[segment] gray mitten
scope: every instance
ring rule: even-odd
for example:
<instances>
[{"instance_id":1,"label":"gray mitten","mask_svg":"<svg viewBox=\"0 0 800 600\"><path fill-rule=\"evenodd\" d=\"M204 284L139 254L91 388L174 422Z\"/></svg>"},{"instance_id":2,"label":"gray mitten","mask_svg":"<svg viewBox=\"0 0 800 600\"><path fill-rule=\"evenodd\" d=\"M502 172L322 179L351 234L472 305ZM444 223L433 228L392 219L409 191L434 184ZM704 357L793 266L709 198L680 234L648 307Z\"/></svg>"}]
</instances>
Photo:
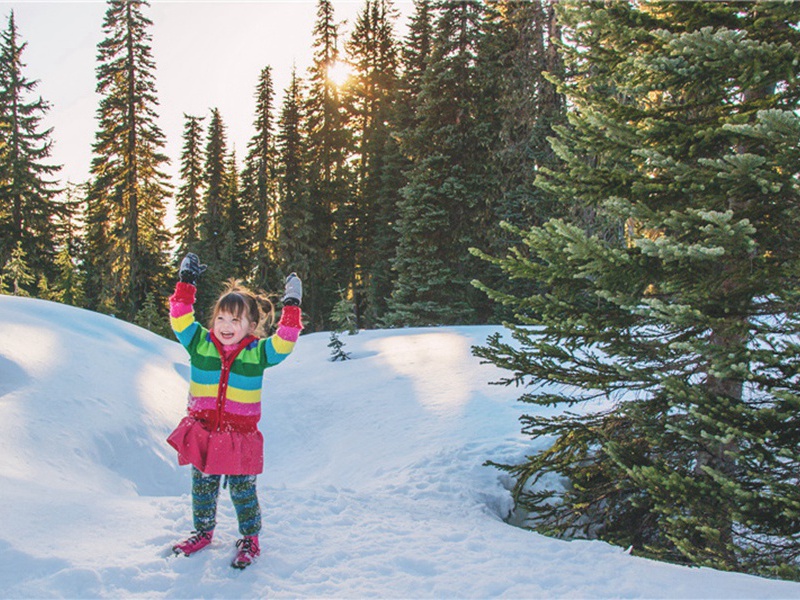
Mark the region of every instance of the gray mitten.
<instances>
[{"instance_id":1,"label":"gray mitten","mask_svg":"<svg viewBox=\"0 0 800 600\"><path fill-rule=\"evenodd\" d=\"M302 280L293 272L286 278L285 288L285 292L281 300L285 306L300 306L302 299Z\"/></svg>"}]
</instances>

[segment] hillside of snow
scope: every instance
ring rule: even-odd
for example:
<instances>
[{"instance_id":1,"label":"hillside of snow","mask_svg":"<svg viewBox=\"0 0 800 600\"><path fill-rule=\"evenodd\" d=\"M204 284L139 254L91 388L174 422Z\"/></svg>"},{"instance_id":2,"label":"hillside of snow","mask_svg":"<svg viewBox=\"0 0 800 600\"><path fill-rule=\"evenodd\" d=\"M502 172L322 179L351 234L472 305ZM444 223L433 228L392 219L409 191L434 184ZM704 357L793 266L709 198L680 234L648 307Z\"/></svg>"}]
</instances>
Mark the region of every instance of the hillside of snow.
<instances>
[{"instance_id":1,"label":"hillside of snow","mask_svg":"<svg viewBox=\"0 0 800 600\"><path fill-rule=\"evenodd\" d=\"M550 539L504 523L512 502L497 470L482 465L487 459L512 462L538 446L519 434L520 389L487 385L502 376L492 365L482 365L469 351L497 328L467 327L370 331L342 338L353 360L330 363L327 333L302 336L293 355L265 375L264 398L265 472L257 481L264 519L261 559L241 573L229 567L237 537L236 520L227 490L220 494L219 520L213 546L190 558L171 556L170 546L192 530L189 468L180 468L165 439L184 413L188 374L187 355L178 344L111 317L39 300L0 296L0 586L2 598L653 598L800 598L800 584L659 563L627 555L624 550L599 542L569 542Z\"/></svg>"}]
</instances>

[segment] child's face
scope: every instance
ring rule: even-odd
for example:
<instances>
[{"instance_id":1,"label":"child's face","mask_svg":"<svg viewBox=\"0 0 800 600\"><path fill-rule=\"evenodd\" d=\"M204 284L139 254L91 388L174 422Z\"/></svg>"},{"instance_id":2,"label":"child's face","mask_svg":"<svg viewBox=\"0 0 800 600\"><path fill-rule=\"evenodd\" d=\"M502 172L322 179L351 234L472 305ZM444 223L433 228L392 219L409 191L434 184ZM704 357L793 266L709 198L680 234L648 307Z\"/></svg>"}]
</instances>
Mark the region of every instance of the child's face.
<instances>
[{"instance_id":1,"label":"child's face","mask_svg":"<svg viewBox=\"0 0 800 600\"><path fill-rule=\"evenodd\" d=\"M253 334L256 327L256 323L249 320L244 313L237 317L232 313L224 311L220 311L214 321L213 332L216 337L225 345L234 345L239 343L246 335Z\"/></svg>"}]
</instances>

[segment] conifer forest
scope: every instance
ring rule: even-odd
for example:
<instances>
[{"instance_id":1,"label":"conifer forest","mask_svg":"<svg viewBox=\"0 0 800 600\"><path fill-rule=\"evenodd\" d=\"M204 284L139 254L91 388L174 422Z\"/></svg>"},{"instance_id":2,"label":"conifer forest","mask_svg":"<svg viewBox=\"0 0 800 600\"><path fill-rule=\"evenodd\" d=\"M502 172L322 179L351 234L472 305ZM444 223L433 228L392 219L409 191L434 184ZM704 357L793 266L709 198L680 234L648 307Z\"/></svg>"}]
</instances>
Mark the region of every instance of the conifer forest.
<instances>
[{"instance_id":1,"label":"conifer forest","mask_svg":"<svg viewBox=\"0 0 800 600\"><path fill-rule=\"evenodd\" d=\"M554 444L516 464L495 465L514 480L513 497L525 526L557 537L602 539L656 559L800 580L800 83L800 4L785 1L681 2L550 0L416 1L402 38L396 35L397 13L390 0L366 0L349 32L339 27L331 0L316 0L312 67L293 74L287 90L274 90L271 66L265 63L252 94L252 136L242 157L228 145L224 113L185 114L180 157L165 155L147 0L108 0L95 68L99 100L89 180L63 185L48 153L56 132L40 126L50 104L36 95L36 74L25 72L25 36L9 13L0 36L0 292L42 298L113 315L168 336L167 307L179 261L190 250L208 264L196 305L201 319L227 279L235 276L257 289L277 291L292 270L303 278L305 332L334 330L336 303L349 302L356 329L504 323L508 335L492 336L474 354L507 370L503 384L520 386L522 403L557 407L553 417L521 417L523 433L551 438ZM598 399L609 400L602 411L578 415L569 408ZM334 81L331 70L342 61L350 67L347 82ZM165 175L168 163L181 166L177 182ZM174 228L164 225L170 204L178 214Z\"/></svg>"}]
</instances>

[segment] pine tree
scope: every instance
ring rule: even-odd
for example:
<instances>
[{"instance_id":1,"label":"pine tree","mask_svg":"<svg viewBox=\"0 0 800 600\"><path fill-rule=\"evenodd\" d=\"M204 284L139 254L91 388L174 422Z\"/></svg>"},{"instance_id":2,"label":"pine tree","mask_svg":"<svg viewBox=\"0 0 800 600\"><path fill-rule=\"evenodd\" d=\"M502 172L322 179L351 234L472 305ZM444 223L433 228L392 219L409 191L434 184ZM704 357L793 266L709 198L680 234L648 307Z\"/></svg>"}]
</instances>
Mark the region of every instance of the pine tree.
<instances>
[{"instance_id":1,"label":"pine tree","mask_svg":"<svg viewBox=\"0 0 800 600\"><path fill-rule=\"evenodd\" d=\"M230 205L227 184L227 162L228 154L226 129L219 110L215 108L211 110L211 120L209 126L205 151L204 177L206 185L201 224L201 239L205 260L214 261L219 259L225 233L228 231L227 221Z\"/></svg>"},{"instance_id":2,"label":"pine tree","mask_svg":"<svg viewBox=\"0 0 800 600\"><path fill-rule=\"evenodd\" d=\"M51 291L54 300L73 306L86 307L86 297L84 289L84 274L81 268L80 259L83 247L81 213L85 207L84 202L86 194L87 184L68 184L65 193L64 203L67 207L68 217L59 228L58 247L58 253L55 258L56 274L52 282Z\"/></svg>"},{"instance_id":3,"label":"pine tree","mask_svg":"<svg viewBox=\"0 0 800 600\"><path fill-rule=\"evenodd\" d=\"M226 192L227 212L225 218L225 236L231 240L232 246L230 250L230 256L225 267L233 276L244 279L250 275L251 265L251 235L248 231L248 217L245 209L242 205L242 198L240 190L240 178L235 149L229 153L226 162L225 184Z\"/></svg>"},{"instance_id":4,"label":"pine tree","mask_svg":"<svg viewBox=\"0 0 800 600\"><path fill-rule=\"evenodd\" d=\"M345 344L341 339L341 333L346 332L350 335L354 335L358 333L356 306L354 301L347 296L345 290L339 290L339 298L332 311L330 320L334 328L331 332L328 346L331 350L330 360L335 362L349 360L351 355L343 349Z\"/></svg>"},{"instance_id":5,"label":"pine tree","mask_svg":"<svg viewBox=\"0 0 800 600\"><path fill-rule=\"evenodd\" d=\"M346 352L343 348L345 344L341 339L340 332L335 331L331 331L329 341L327 347L331 348L330 361L335 362L349 360L350 358L350 353Z\"/></svg>"},{"instance_id":6,"label":"pine tree","mask_svg":"<svg viewBox=\"0 0 800 600\"><path fill-rule=\"evenodd\" d=\"M480 322L488 316L488 304L475 294L469 283L476 269L476 263L466 252L471 245L480 245L491 226L491 211L485 199L490 195L484 184L488 132L480 118L482 113L480 87L476 67L476 57L482 31L483 5L476 2L441 3L431 56L423 76L421 92L416 101L417 125L404 141L404 146L413 158L408 183L401 192L400 219L397 226L400 237L394 265L397 278L390 305L391 313L386 321L399 325L429 325Z\"/></svg>"},{"instance_id":7,"label":"pine tree","mask_svg":"<svg viewBox=\"0 0 800 600\"><path fill-rule=\"evenodd\" d=\"M499 175L496 179L499 197L494 206L499 219L524 228L542 224L551 218L561 216L555 199L534 186L535 178L541 167L556 168L556 158L547 139L553 135L553 126L565 123L563 99L547 76L563 76L563 67L555 49L560 40L559 30L554 18L555 4L552 0L521 2L510 0L493 0L487 19L485 39L481 49L485 94L496 94L496 102L492 103L493 114L489 115L495 135L491 158L494 169ZM498 239L506 248L515 241L498 235Z\"/></svg>"},{"instance_id":8,"label":"pine tree","mask_svg":"<svg viewBox=\"0 0 800 600\"><path fill-rule=\"evenodd\" d=\"M406 36L399 49L400 69L395 102L390 116L393 133L393 138L399 138L403 147L403 157L414 154L411 142L414 128L418 125L421 117L416 110L416 103L421 94L424 76L431 57L433 41L433 23L434 13L431 0L414 0L415 11L411 18ZM411 164L406 160L406 167Z\"/></svg>"},{"instance_id":9,"label":"pine tree","mask_svg":"<svg viewBox=\"0 0 800 600\"><path fill-rule=\"evenodd\" d=\"M42 299L52 301L57 301L57 293L51 291L50 285L47 279L44 275L39 275L36 286L36 297Z\"/></svg>"},{"instance_id":10,"label":"pine tree","mask_svg":"<svg viewBox=\"0 0 800 600\"><path fill-rule=\"evenodd\" d=\"M79 260L84 274L86 294L86 307L99 312L110 314L117 314L116 301L117 291L124 288L124 280L120 271L114 267L115 263L113 252L115 247L111 233L112 205L102 196L92 196L92 183L90 180L86 194L84 214L86 228L84 245L79 256Z\"/></svg>"},{"instance_id":11,"label":"pine tree","mask_svg":"<svg viewBox=\"0 0 800 600\"><path fill-rule=\"evenodd\" d=\"M418 93L422 85L422 81L429 61L433 42L433 12L431 0L414 0L415 10L410 22L408 31L405 41L401 49L401 57L402 67L401 86L405 93L404 98L407 107L406 114L410 118L411 108L409 103Z\"/></svg>"},{"instance_id":12,"label":"pine tree","mask_svg":"<svg viewBox=\"0 0 800 600\"><path fill-rule=\"evenodd\" d=\"M331 322L337 332L347 332L349 336L358 334L358 326L355 302L352 298L348 297L346 290L339 290L339 299L332 310L331 317Z\"/></svg>"},{"instance_id":13,"label":"pine tree","mask_svg":"<svg viewBox=\"0 0 800 600\"><path fill-rule=\"evenodd\" d=\"M149 292L141 308L138 312L134 320L135 324L161 336L170 339L174 338L172 332L168 324L169 323L168 312L165 305L160 306L154 294Z\"/></svg>"},{"instance_id":14,"label":"pine tree","mask_svg":"<svg viewBox=\"0 0 800 600\"><path fill-rule=\"evenodd\" d=\"M304 159L305 153L301 122L301 107L300 84L294 71L290 85L285 91L279 122L279 129L277 138L278 154L278 170L279 208L277 217L278 221L278 253L280 260L280 268L283 273L297 272L302 275L310 273L312 242L314 238L310 200L305 180L305 168Z\"/></svg>"},{"instance_id":15,"label":"pine tree","mask_svg":"<svg viewBox=\"0 0 800 600\"><path fill-rule=\"evenodd\" d=\"M20 241L12 251L8 260L2 268L2 281L6 282L12 295L19 296L30 296L28 290L31 285L36 282L36 277L28 265L25 252Z\"/></svg>"},{"instance_id":16,"label":"pine tree","mask_svg":"<svg viewBox=\"0 0 800 600\"><path fill-rule=\"evenodd\" d=\"M93 148L94 152L91 168L92 179L88 195L87 268L89 276L87 289L92 291L91 308L114 311L130 321L134 318L149 292L163 293L167 284L167 249L169 236L164 225L165 201L171 190L162 168L169 162L163 152L164 136L156 121L155 65L150 46L152 21L144 15L143 9L150 6L145 0L109 0L102 28L106 36L98 45L97 92L102 96L97 113L99 126Z\"/></svg>"},{"instance_id":17,"label":"pine tree","mask_svg":"<svg viewBox=\"0 0 800 600\"><path fill-rule=\"evenodd\" d=\"M338 36L339 26L334 20L333 6L331 0L318 0L317 18L314 29L313 60L308 76L308 88L304 108L305 165L308 196L310 202L309 223L312 229L308 279L314 282L314 287L308 290L304 303L309 315L308 329L322 329L335 301L336 290L351 281L350 257L346 251L350 196L351 175L347 160L349 156L349 143L342 100L336 84L328 75L339 59Z\"/></svg>"},{"instance_id":18,"label":"pine tree","mask_svg":"<svg viewBox=\"0 0 800 600\"><path fill-rule=\"evenodd\" d=\"M180 176L182 183L176 197L177 219L176 225L177 249L176 257L179 262L187 252L197 252L201 228L202 202L204 187L203 171L204 157L202 146L202 139L203 135L202 126L203 117L184 115L184 126Z\"/></svg>"},{"instance_id":19,"label":"pine tree","mask_svg":"<svg viewBox=\"0 0 800 600\"><path fill-rule=\"evenodd\" d=\"M507 381L527 384L532 390L521 399L540 405L568 407L598 399L601 408L586 415L523 416L525 433L554 436L555 444L519 465L505 466L517 479L515 498L538 530L562 536L596 536L648 555L717 567L800 579L800 504L796 484L800 455L797 291L800 244L797 237L800 121L796 88L800 42L796 9L785 3L614 3L602 5L567 2L559 5L569 44L564 46L567 73L560 87L572 107L569 127L560 127L553 147L568 166L563 174L546 170L540 184L564 201L581 203L570 218L521 232L523 243L504 258L493 259L509 276L529 283L528 295L508 295L486 289L493 298L515 308L518 324L510 326L514 345L495 336L475 353L513 372ZM543 489L535 484L556 473L567 480L562 490Z\"/></svg>"},{"instance_id":20,"label":"pine tree","mask_svg":"<svg viewBox=\"0 0 800 600\"><path fill-rule=\"evenodd\" d=\"M249 241L247 250L250 264L248 270L254 273L253 285L259 288L269 289L278 285L279 275L276 262L278 191L277 158L276 136L274 129L274 93L271 67L265 67L260 74L256 94L256 115L254 123L255 133L250 141L242 175L241 198L242 215L245 219Z\"/></svg>"},{"instance_id":21,"label":"pine tree","mask_svg":"<svg viewBox=\"0 0 800 600\"><path fill-rule=\"evenodd\" d=\"M231 277L238 277L233 261L237 258L235 248L236 242L230 220L232 209L232 203L230 181L230 168L226 129L219 110L215 108L211 112L211 119L207 133L204 172L205 190L201 220L200 259L209 266L203 277L202 285L198 285L198 314L203 315L203 310L211 305L224 281Z\"/></svg>"},{"instance_id":22,"label":"pine tree","mask_svg":"<svg viewBox=\"0 0 800 600\"><path fill-rule=\"evenodd\" d=\"M566 122L563 98L548 77L563 76L563 67L556 49L560 41L560 33L555 18L555 2L551 0L519 2L511 0L493 0L489 5L479 60L483 96L489 99L482 121L491 125L492 138L487 177L491 177L489 191L494 218L525 229L566 213L565 203L557 203L555 195L534 186L536 177L543 168L558 169L558 161L548 141L554 134L553 127ZM491 287L512 293L521 291L514 280L508 280L496 269L484 268L480 279ZM497 255L520 240L510 236L511 229L493 231L487 240L487 251ZM499 305L495 309L496 316L506 318L511 317Z\"/></svg>"},{"instance_id":23,"label":"pine tree","mask_svg":"<svg viewBox=\"0 0 800 600\"><path fill-rule=\"evenodd\" d=\"M373 256L371 268L371 284L367 290L368 303L371 310L366 316L366 324L389 324L383 320L389 311L388 303L396 281L396 274L392 267L399 241L398 231L400 192L408 182L407 175L411 167L414 150L409 142L419 121L415 103L420 95L423 76L430 58L433 30L433 13L430 0L415 0L415 11L410 21L406 38L399 48L399 72L394 91L391 96L391 106L387 118L391 133L382 152L381 159L382 164L380 188L376 192L376 208Z\"/></svg>"},{"instance_id":24,"label":"pine tree","mask_svg":"<svg viewBox=\"0 0 800 600\"><path fill-rule=\"evenodd\" d=\"M352 255L352 279L349 283L354 295L357 314L360 322L376 323L378 315L385 310L384 292L388 295L388 288L379 284L387 279L394 247L384 241L393 224L396 198L385 193L386 176L391 173L393 163L387 160L390 141L389 116L396 96L398 63L398 49L393 33L393 25L396 14L388 0L367 0L357 19L347 45L348 61L353 67L352 82L345 90L351 115L349 127L354 131L355 142L356 178L348 243L343 248Z\"/></svg>"},{"instance_id":25,"label":"pine tree","mask_svg":"<svg viewBox=\"0 0 800 600\"><path fill-rule=\"evenodd\" d=\"M21 285L29 285L39 276L51 278L55 275L55 260L58 222L67 217L67 206L54 200L59 191L51 177L61 168L46 163L51 152L50 129L41 131L41 122L49 109L49 104L41 98L29 99L39 83L25 77L22 56L27 44L20 41L13 11L9 15L7 28L0 33L0 164L0 265L8 260L12 252L21 249L32 272L36 277L32 280L17 281ZM33 292L34 288L28 288L26 292Z\"/></svg>"},{"instance_id":26,"label":"pine tree","mask_svg":"<svg viewBox=\"0 0 800 600\"><path fill-rule=\"evenodd\" d=\"M69 245L64 245L56 256L56 264L58 271L56 278L53 284L53 299L65 304L81 307L84 306L85 296L83 289L83 278L75 259L72 255L70 251Z\"/></svg>"}]
</instances>

